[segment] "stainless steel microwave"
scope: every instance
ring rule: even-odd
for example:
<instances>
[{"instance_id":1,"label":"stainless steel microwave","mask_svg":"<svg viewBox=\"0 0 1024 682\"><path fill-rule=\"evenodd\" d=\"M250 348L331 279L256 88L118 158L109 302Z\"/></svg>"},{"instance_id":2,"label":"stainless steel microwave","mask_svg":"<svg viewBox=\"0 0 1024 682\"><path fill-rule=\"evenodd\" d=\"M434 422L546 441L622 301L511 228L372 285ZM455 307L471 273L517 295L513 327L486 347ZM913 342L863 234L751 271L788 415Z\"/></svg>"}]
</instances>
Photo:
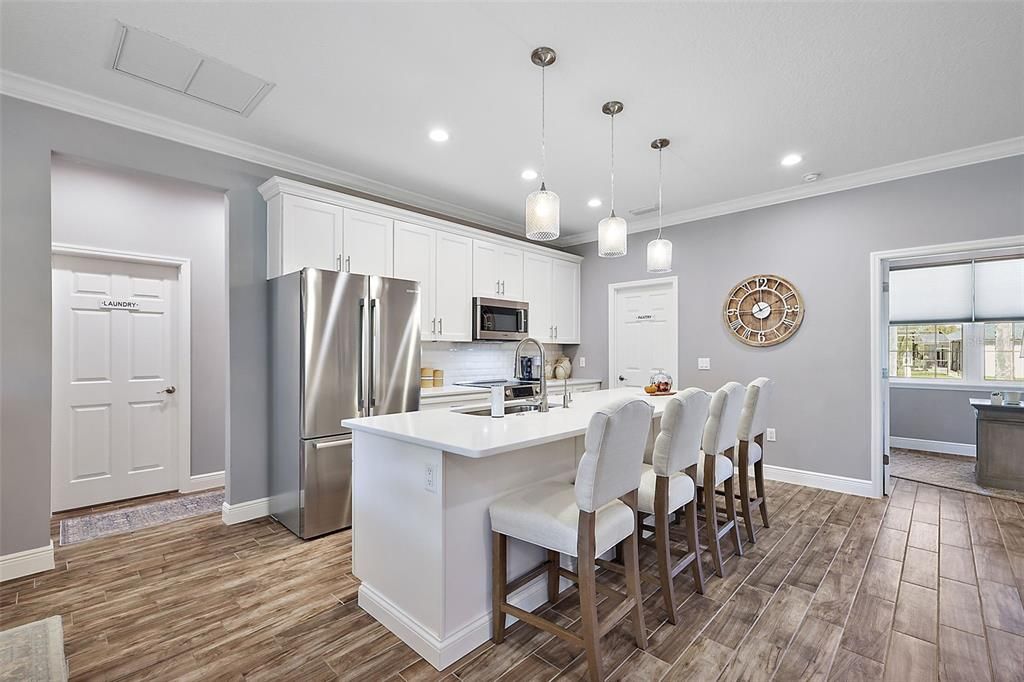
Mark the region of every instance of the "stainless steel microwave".
<instances>
[{"instance_id":1,"label":"stainless steel microwave","mask_svg":"<svg viewBox=\"0 0 1024 682\"><path fill-rule=\"evenodd\" d=\"M529 336L529 304L525 302L479 297L473 297L473 340L509 341L521 340Z\"/></svg>"}]
</instances>

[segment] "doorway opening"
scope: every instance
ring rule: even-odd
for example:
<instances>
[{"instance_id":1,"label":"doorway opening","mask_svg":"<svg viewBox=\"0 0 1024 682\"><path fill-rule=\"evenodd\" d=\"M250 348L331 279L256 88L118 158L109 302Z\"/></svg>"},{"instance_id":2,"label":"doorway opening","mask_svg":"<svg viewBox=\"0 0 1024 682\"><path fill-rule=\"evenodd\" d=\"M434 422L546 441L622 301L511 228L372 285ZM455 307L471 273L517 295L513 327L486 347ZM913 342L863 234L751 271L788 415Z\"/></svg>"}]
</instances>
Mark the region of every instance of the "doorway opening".
<instances>
[{"instance_id":1,"label":"doorway opening","mask_svg":"<svg viewBox=\"0 0 1024 682\"><path fill-rule=\"evenodd\" d=\"M875 495L888 494L892 488L891 476L980 494L1024 498L1024 494L993 488L984 471L992 450L978 454L978 400L987 403L992 395L1024 391L1024 238L1010 237L871 253L871 317L872 483Z\"/></svg>"}]
</instances>

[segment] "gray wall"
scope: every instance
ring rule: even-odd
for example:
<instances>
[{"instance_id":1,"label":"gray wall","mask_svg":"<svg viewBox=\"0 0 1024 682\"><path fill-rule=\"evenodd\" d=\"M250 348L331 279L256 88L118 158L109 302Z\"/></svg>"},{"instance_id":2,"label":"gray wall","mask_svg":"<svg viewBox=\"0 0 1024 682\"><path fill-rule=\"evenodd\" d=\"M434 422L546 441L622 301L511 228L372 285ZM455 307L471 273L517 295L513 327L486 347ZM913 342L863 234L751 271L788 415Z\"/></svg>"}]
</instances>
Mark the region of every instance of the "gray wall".
<instances>
[{"instance_id":1,"label":"gray wall","mask_svg":"<svg viewBox=\"0 0 1024 682\"><path fill-rule=\"evenodd\" d=\"M976 445L975 415L968 401L972 398L988 398L991 391L979 391L928 389L892 386L890 390L890 434L895 437L901 437L953 443Z\"/></svg>"},{"instance_id":2,"label":"gray wall","mask_svg":"<svg viewBox=\"0 0 1024 682\"><path fill-rule=\"evenodd\" d=\"M778 430L778 443L767 445L768 464L870 480L870 413L869 254L873 251L1020 234L1024 231L1024 157L1015 157L675 226L664 231L674 245L674 272L680 279L679 351L680 355L678 385L712 389L731 379L745 383L763 374L778 381L770 422ZM722 304L731 287L742 279L759 273L774 273L789 278L804 296L806 313L801 329L788 341L772 348L752 349L732 339L722 322ZM646 232L631 235L626 258L599 259L594 242L572 249L586 258L582 266L582 340L577 354L587 357L587 368L576 368L575 375L607 379L607 284L649 278L644 268L645 245L656 233ZM696 371L696 357L711 357L711 371ZM668 193L685 192L685 187L669 188Z\"/></svg>"},{"instance_id":3,"label":"gray wall","mask_svg":"<svg viewBox=\"0 0 1024 682\"><path fill-rule=\"evenodd\" d=\"M224 470L228 407L226 243L226 200L223 192L146 173L127 173L86 163L55 155L51 172L51 216L53 241L75 245L191 259L191 475Z\"/></svg>"}]
</instances>

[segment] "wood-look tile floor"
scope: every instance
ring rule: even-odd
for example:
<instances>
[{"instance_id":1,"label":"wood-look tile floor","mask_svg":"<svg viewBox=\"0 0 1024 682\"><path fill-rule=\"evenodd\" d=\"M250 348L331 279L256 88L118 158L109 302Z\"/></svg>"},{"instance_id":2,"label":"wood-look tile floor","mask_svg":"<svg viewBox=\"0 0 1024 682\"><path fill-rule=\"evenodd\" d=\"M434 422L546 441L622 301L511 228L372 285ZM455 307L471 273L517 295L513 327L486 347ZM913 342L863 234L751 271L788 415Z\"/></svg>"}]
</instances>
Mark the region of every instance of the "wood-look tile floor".
<instances>
[{"instance_id":1,"label":"wood-look tile floor","mask_svg":"<svg viewBox=\"0 0 1024 682\"><path fill-rule=\"evenodd\" d=\"M747 544L744 558L729 558L726 578L711 577L704 595L696 595L685 572L675 582L682 599L677 627L668 624L656 586L645 584L645 612L651 641L646 652L635 649L627 622L613 629L602 641L605 669L613 680L833 680L1024 680L1024 512L1016 503L901 481L890 499L873 500L769 481L771 529L761 529L755 545ZM66 654L72 679L423 680L540 680L582 678L587 670L580 650L531 628L515 624L501 646L488 643L440 674L355 605L357 582L352 576L349 532L304 543L267 518L227 528L216 514L56 549L57 570L0 585L2 629L60 613L64 617ZM573 589L544 611L566 626L578 623L578 600ZM650 571L654 556L646 549L642 561ZM601 579L614 583L620 578L606 572Z\"/></svg>"}]
</instances>

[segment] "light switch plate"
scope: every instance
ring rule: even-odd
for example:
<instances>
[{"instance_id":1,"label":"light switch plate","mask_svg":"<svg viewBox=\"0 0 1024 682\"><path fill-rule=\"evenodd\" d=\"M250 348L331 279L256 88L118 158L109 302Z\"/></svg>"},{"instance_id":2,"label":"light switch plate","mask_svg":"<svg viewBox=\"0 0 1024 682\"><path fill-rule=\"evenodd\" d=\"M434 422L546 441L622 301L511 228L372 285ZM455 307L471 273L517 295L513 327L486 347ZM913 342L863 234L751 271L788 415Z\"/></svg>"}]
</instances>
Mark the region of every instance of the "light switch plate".
<instances>
[{"instance_id":1,"label":"light switch plate","mask_svg":"<svg viewBox=\"0 0 1024 682\"><path fill-rule=\"evenodd\" d=\"M776 432L775 428L766 428L765 435L767 441L772 442L776 442Z\"/></svg>"},{"instance_id":2,"label":"light switch plate","mask_svg":"<svg viewBox=\"0 0 1024 682\"><path fill-rule=\"evenodd\" d=\"M586 359L584 356L580 356L579 361L579 366L582 368L586 367Z\"/></svg>"},{"instance_id":3,"label":"light switch plate","mask_svg":"<svg viewBox=\"0 0 1024 682\"><path fill-rule=\"evenodd\" d=\"M698 358L697 367L698 370L710 370L711 367L710 362L710 358Z\"/></svg>"}]
</instances>

